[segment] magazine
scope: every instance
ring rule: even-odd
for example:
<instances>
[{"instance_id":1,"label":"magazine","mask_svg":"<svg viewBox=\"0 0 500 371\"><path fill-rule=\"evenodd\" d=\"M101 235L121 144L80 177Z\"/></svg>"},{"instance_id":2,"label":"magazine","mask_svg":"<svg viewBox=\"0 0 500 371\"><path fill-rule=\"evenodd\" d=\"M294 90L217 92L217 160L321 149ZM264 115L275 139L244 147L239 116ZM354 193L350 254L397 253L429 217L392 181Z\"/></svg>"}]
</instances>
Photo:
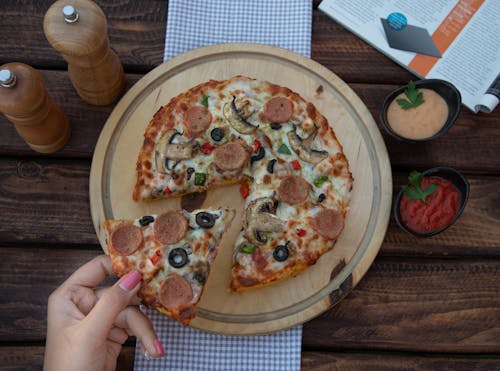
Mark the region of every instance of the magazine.
<instances>
[{"instance_id":1,"label":"magazine","mask_svg":"<svg viewBox=\"0 0 500 371\"><path fill-rule=\"evenodd\" d=\"M336 21L420 78L433 78L446 80L454 84L461 93L463 104L474 112L491 112L500 102L500 0L421 0L417 1L401 0L323 0L318 8Z\"/></svg>"}]
</instances>

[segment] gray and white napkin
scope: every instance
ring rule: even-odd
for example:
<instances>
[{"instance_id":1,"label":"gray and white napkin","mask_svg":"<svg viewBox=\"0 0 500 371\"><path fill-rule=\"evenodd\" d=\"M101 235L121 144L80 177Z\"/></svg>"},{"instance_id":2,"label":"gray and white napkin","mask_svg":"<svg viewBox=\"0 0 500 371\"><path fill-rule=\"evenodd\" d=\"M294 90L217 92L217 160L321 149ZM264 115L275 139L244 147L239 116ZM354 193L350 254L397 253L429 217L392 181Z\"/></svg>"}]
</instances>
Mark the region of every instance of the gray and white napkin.
<instances>
[{"instance_id":1,"label":"gray and white napkin","mask_svg":"<svg viewBox=\"0 0 500 371\"><path fill-rule=\"evenodd\" d=\"M247 42L267 44L288 49L310 58L311 44L312 1L308 0L171 0L168 6L164 61L186 51L199 47L222 43L239 42Z\"/></svg>"},{"instance_id":2,"label":"gray and white napkin","mask_svg":"<svg viewBox=\"0 0 500 371\"><path fill-rule=\"evenodd\" d=\"M309 58L311 49L312 1L306 0L170 0L168 6L164 61L186 51L203 46L233 42L246 42L266 44L286 48ZM137 343L134 369L138 371L149 370L212 370L223 371L300 370L301 354L302 325L268 335L250 336L226 336L208 333L184 326L152 310L146 310L147 314L152 321L160 340L164 346L166 355L160 359L147 360L140 352L140 347Z\"/></svg>"},{"instance_id":3,"label":"gray and white napkin","mask_svg":"<svg viewBox=\"0 0 500 371\"><path fill-rule=\"evenodd\" d=\"M146 313L153 323L156 332L164 347L166 355L161 358L147 360L140 352L140 343L136 347L134 371L148 370L158 371L163 370L190 371L208 370L221 371L247 371L284 370L289 371L300 370L301 360L302 325L268 335L248 336L225 336L205 332L182 325L155 311L147 309Z\"/></svg>"}]
</instances>

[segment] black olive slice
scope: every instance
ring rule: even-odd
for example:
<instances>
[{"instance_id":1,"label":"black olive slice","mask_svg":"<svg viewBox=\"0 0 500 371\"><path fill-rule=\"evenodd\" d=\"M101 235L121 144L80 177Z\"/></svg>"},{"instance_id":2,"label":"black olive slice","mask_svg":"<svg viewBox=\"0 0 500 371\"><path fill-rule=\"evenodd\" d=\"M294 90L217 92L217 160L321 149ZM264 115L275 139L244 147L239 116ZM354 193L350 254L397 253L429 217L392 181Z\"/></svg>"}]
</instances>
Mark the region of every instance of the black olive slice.
<instances>
[{"instance_id":1,"label":"black olive slice","mask_svg":"<svg viewBox=\"0 0 500 371\"><path fill-rule=\"evenodd\" d=\"M193 279L194 279L200 283L200 284L204 284L206 280L206 277L202 274L200 272L196 272L195 274L194 272Z\"/></svg>"},{"instance_id":2,"label":"black olive slice","mask_svg":"<svg viewBox=\"0 0 500 371\"><path fill-rule=\"evenodd\" d=\"M186 170L186 179L189 180L190 180L190 179L192 175L195 171L195 169L191 167L188 167Z\"/></svg>"},{"instance_id":3,"label":"black olive slice","mask_svg":"<svg viewBox=\"0 0 500 371\"><path fill-rule=\"evenodd\" d=\"M187 252L182 248L176 248L170 251L168 259L170 265L175 268L180 268L182 267L188 263L188 259Z\"/></svg>"},{"instance_id":4,"label":"black olive slice","mask_svg":"<svg viewBox=\"0 0 500 371\"><path fill-rule=\"evenodd\" d=\"M265 155L265 151L263 147L261 146L260 146L257 153L251 156L251 163L261 160Z\"/></svg>"},{"instance_id":5,"label":"black olive slice","mask_svg":"<svg viewBox=\"0 0 500 371\"><path fill-rule=\"evenodd\" d=\"M273 130L280 130L282 127L282 125L277 123L271 123L270 126Z\"/></svg>"},{"instance_id":6,"label":"black olive slice","mask_svg":"<svg viewBox=\"0 0 500 371\"><path fill-rule=\"evenodd\" d=\"M318 197L318 202L320 203L326 199L326 197L324 193L321 193Z\"/></svg>"},{"instance_id":7,"label":"black olive slice","mask_svg":"<svg viewBox=\"0 0 500 371\"><path fill-rule=\"evenodd\" d=\"M272 174L273 174L274 170L275 162L276 164L276 159L271 159L268 163L267 167L267 171Z\"/></svg>"},{"instance_id":8,"label":"black olive slice","mask_svg":"<svg viewBox=\"0 0 500 371\"><path fill-rule=\"evenodd\" d=\"M224 138L225 134L224 130L222 128L218 128L218 127L212 130L210 134L212 139L217 142L221 141Z\"/></svg>"},{"instance_id":9,"label":"black olive slice","mask_svg":"<svg viewBox=\"0 0 500 371\"><path fill-rule=\"evenodd\" d=\"M200 227L205 228L210 228L214 226L216 218L213 214L206 212L200 212L198 213L197 213L195 218L196 222Z\"/></svg>"},{"instance_id":10,"label":"black olive slice","mask_svg":"<svg viewBox=\"0 0 500 371\"><path fill-rule=\"evenodd\" d=\"M153 222L154 221L154 217L149 215L145 215L139 219L139 224L142 226L146 226Z\"/></svg>"},{"instance_id":11,"label":"black olive slice","mask_svg":"<svg viewBox=\"0 0 500 371\"><path fill-rule=\"evenodd\" d=\"M273 256L275 260L280 262L284 261L288 258L289 254L289 251L287 246L285 245L280 245L276 247L273 252Z\"/></svg>"}]
</instances>

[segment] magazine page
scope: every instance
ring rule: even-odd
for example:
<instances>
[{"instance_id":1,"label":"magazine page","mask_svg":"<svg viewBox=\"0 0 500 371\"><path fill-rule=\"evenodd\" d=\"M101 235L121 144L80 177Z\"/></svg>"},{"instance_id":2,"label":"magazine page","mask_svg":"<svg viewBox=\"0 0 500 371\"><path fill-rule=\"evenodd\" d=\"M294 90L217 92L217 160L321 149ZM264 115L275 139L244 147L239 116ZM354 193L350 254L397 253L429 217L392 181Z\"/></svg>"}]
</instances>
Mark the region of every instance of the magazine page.
<instances>
[{"instance_id":1,"label":"magazine page","mask_svg":"<svg viewBox=\"0 0 500 371\"><path fill-rule=\"evenodd\" d=\"M319 8L345 27L400 64L422 78L440 78L451 82L461 91L463 104L475 112L478 111L484 94L500 72L500 8L495 0L424 0L418 1L396 0L324 0ZM491 111L494 100L484 101Z\"/></svg>"}]
</instances>

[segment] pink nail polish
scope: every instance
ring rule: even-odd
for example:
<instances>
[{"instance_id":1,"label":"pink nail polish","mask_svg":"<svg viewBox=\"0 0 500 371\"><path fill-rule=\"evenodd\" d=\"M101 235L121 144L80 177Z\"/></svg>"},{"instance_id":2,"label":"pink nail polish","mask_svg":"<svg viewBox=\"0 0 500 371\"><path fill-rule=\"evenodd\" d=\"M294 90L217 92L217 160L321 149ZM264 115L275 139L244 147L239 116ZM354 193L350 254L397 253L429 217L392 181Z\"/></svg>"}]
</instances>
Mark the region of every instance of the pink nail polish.
<instances>
[{"instance_id":1,"label":"pink nail polish","mask_svg":"<svg viewBox=\"0 0 500 371\"><path fill-rule=\"evenodd\" d=\"M119 286L126 291L131 291L138 285L142 278L142 275L137 270L133 270L129 272L120 280Z\"/></svg>"},{"instance_id":2,"label":"pink nail polish","mask_svg":"<svg viewBox=\"0 0 500 371\"><path fill-rule=\"evenodd\" d=\"M165 355L165 352L163 347L160 341L159 340L155 340L155 349L159 356L161 356Z\"/></svg>"}]
</instances>

